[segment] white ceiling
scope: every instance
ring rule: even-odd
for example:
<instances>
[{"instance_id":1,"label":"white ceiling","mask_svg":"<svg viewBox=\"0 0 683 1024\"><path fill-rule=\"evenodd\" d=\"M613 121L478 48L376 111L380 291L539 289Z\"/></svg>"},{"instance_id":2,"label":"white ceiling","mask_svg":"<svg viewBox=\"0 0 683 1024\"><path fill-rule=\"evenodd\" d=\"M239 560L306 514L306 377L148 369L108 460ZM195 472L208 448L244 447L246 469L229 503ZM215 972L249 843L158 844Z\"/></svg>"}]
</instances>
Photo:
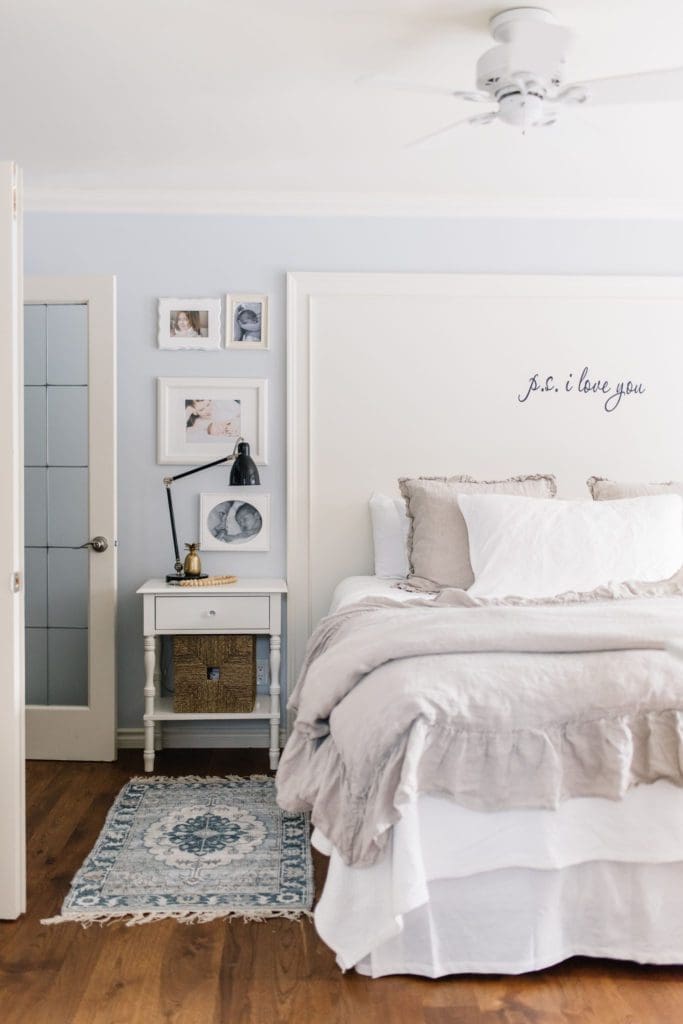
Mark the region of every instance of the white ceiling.
<instances>
[{"instance_id":1,"label":"white ceiling","mask_svg":"<svg viewBox=\"0 0 683 1024\"><path fill-rule=\"evenodd\" d=\"M24 169L29 203L39 207L64 204L154 206L156 200L227 204L242 196L275 208L280 200L314 208L333 196L344 207L426 209L432 204L469 202L482 211L506 203L592 212L621 205L679 212L683 176L682 103L606 108L569 116L555 128L522 135L504 125L462 129L429 149L403 149L411 139L473 112L471 105L446 97L382 91L357 84L359 76L373 71L460 88L474 86L474 61L492 41L487 32L488 17L507 4L471 0L97 0L3 0L4 52L0 63L1 159L15 159ZM567 66L570 80L683 65L683 4L676 0L557 0L550 9L579 35Z\"/></svg>"}]
</instances>

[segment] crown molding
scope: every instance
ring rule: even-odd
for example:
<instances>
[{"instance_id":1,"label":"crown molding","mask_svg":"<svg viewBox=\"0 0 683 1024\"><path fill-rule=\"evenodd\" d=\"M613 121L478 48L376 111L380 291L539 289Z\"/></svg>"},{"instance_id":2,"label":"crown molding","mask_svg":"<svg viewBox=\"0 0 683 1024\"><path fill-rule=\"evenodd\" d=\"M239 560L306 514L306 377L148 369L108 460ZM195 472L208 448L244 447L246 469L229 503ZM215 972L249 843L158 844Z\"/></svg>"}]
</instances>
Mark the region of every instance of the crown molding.
<instances>
[{"instance_id":1,"label":"crown molding","mask_svg":"<svg viewBox=\"0 0 683 1024\"><path fill-rule=\"evenodd\" d=\"M409 194L236 191L212 189L152 189L39 187L27 185L24 190L24 207L27 212L201 214L256 216L380 217L409 217L563 219L675 220L683 218L683 200L630 199L566 197L421 195Z\"/></svg>"}]
</instances>

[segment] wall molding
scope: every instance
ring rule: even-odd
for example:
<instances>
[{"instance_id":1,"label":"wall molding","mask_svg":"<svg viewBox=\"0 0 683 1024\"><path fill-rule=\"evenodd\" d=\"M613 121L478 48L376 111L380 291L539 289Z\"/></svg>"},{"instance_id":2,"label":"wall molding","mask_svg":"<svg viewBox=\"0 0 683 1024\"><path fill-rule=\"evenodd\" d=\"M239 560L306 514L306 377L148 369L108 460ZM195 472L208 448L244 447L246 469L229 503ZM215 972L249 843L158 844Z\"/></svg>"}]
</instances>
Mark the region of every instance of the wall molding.
<instances>
[{"instance_id":1,"label":"wall molding","mask_svg":"<svg viewBox=\"0 0 683 1024\"><path fill-rule=\"evenodd\" d=\"M168 749L187 748L214 749L231 748L258 748L269 749L269 736L264 728L263 719L253 723L243 720L234 725L229 722L202 724L180 723L163 723L163 746ZM117 749L144 749L144 728L118 728L117 733ZM284 728L280 732L280 746L284 747L286 739L286 732Z\"/></svg>"},{"instance_id":2,"label":"wall molding","mask_svg":"<svg viewBox=\"0 0 683 1024\"><path fill-rule=\"evenodd\" d=\"M24 207L27 212L210 214L254 216L413 217L583 219L683 219L683 201L650 198L501 196L424 195L410 194L238 191L219 189L163 189L89 188L26 186Z\"/></svg>"},{"instance_id":3,"label":"wall molding","mask_svg":"<svg viewBox=\"0 0 683 1024\"><path fill-rule=\"evenodd\" d=\"M668 479L668 466L680 466L677 383L680 363L678 326L683 318L683 276L289 272L287 278L287 475L288 679L298 679L311 631L326 612L335 586L344 577L367 574L372 568L372 539L367 507L370 492L394 494L399 476L440 473L453 459L453 439L467 435L464 470L485 479L505 479L520 462L552 463L563 498L582 498L597 453L614 477ZM619 429L595 407L573 404L579 393L573 384L546 405L519 406L515 379L540 371L539 359L557 359L553 374L581 373L583 353L616 383L618 376L647 381L647 400L630 408ZM353 474L341 473L329 452L353 454ZM430 395L420 408L418 431L404 411L413 407L416 395ZM467 339L467 359L463 355L454 339ZM420 330L420 360L411 357ZM598 415L604 425L594 439ZM364 330L354 330L355 317Z\"/></svg>"}]
</instances>

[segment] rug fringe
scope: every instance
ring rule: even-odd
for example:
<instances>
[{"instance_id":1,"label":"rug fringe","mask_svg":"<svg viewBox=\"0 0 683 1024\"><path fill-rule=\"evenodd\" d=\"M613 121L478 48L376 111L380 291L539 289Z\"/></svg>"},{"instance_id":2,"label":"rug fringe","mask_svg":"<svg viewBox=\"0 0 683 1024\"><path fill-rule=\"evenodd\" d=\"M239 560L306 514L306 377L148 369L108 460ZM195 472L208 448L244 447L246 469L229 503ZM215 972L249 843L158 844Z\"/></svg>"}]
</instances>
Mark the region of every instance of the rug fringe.
<instances>
[{"instance_id":1,"label":"rug fringe","mask_svg":"<svg viewBox=\"0 0 683 1024\"><path fill-rule=\"evenodd\" d=\"M263 922L277 918L295 921L302 919L313 919L313 912L305 909L294 910L282 909L271 910L267 909L221 910L217 909L204 911L180 911L175 912L167 910L117 913L108 912L94 913L84 911L42 919L40 923L47 926L69 923L75 923L87 928L95 924L102 926L125 921L126 928L171 919L183 924L202 924L221 919L231 921L241 919L242 923Z\"/></svg>"}]
</instances>

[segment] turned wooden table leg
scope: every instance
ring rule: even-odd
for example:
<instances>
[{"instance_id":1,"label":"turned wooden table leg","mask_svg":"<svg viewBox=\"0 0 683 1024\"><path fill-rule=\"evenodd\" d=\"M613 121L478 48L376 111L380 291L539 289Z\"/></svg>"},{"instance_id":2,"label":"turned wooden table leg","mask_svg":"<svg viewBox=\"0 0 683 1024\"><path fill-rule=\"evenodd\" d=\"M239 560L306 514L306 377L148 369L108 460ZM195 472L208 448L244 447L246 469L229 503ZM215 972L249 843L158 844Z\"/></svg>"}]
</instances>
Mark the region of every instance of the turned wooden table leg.
<instances>
[{"instance_id":1,"label":"turned wooden table leg","mask_svg":"<svg viewBox=\"0 0 683 1024\"><path fill-rule=\"evenodd\" d=\"M163 638L160 636L155 636L155 665L154 676L155 700L161 696L161 678L162 674L161 667L162 644ZM154 733L154 746L156 751L163 750L163 734L161 722L155 722Z\"/></svg>"},{"instance_id":2,"label":"turned wooden table leg","mask_svg":"<svg viewBox=\"0 0 683 1024\"><path fill-rule=\"evenodd\" d=\"M150 716L154 714L156 651L155 636L144 636L144 657L145 677L144 696L145 700L144 723L145 744L144 749L144 770L151 773L154 768L155 751L154 742L154 722Z\"/></svg>"},{"instance_id":3,"label":"turned wooden table leg","mask_svg":"<svg viewBox=\"0 0 683 1024\"><path fill-rule=\"evenodd\" d=\"M269 754L271 771L277 769L280 755L279 736L280 710L280 681L281 639L280 635L271 635L270 640L270 742Z\"/></svg>"}]
</instances>

